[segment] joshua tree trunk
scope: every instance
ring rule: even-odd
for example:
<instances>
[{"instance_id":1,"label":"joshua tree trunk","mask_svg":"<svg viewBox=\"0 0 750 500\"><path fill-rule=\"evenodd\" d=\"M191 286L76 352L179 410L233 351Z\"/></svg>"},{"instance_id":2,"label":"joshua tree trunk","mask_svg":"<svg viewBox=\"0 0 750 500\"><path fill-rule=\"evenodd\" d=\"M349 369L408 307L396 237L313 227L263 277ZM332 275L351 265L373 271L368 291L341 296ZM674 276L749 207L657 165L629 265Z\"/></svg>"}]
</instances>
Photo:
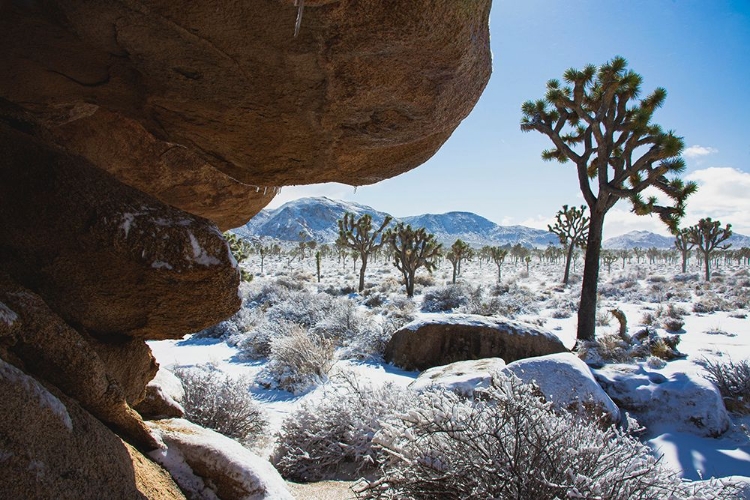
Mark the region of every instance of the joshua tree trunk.
<instances>
[{"instance_id":1,"label":"joshua tree trunk","mask_svg":"<svg viewBox=\"0 0 750 500\"><path fill-rule=\"evenodd\" d=\"M365 284L365 274L367 263L367 254L361 254L360 256L361 262L361 266L359 274L359 285L358 290L360 293L363 292Z\"/></svg>"},{"instance_id":2,"label":"joshua tree trunk","mask_svg":"<svg viewBox=\"0 0 750 500\"><path fill-rule=\"evenodd\" d=\"M604 218L605 212L600 212L594 208L591 212L591 216L587 244L580 303L578 314L577 339L581 341L593 341L595 337L597 295L599 270Z\"/></svg>"},{"instance_id":3,"label":"joshua tree trunk","mask_svg":"<svg viewBox=\"0 0 750 500\"><path fill-rule=\"evenodd\" d=\"M564 274L563 282L566 286L569 280L570 268L572 257L574 249L574 245L571 243L568 248L566 259L565 271Z\"/></svg>"}]
</instances>

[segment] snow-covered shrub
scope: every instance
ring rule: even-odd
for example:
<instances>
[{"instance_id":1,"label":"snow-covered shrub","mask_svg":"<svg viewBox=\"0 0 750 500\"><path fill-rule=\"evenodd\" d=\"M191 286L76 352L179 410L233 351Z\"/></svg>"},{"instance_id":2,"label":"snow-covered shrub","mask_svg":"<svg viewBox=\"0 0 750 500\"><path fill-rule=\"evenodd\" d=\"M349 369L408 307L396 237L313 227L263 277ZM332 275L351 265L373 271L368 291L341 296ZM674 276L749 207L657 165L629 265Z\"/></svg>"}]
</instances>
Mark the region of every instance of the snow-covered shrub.
<instances>
[{"instance_id":1,"label":"snow-covered shrub","mask_svg":"<svg viewBox=\"0 0 750 500\"><path fill-rule=\"evenodd\" d=\"M430 288L425 291L422 306L422 311L427 312L436 312L449 311L467 303L468 299L466 295L466 288L459 284L440 287Z\"/></svg>"},{"instance_id":2,"label":"snow-covered shrub","mask_svg":"<svg viewBox=\"0 0 750 500\"><path fill-rule=\"evenodd\" d=\"M415 285L419 285L423 287L428 287L435 286L435 281L434 277L430 274L420 273L415 276L414 281Z\"/></svg>"},{"instance_id":3,"label":"snow-covered shrub","mask_svg":"<svg viewBox=\"0 0 750 500\"><path fill-rule=\"evenodd\" d=\"M468 400L448 391L423 392L415 398L409 410L383 422L374 440L388 456L378 479L358 483L354 488L358 498L460 499L471 498L525 499L596 498L608 499L687 498L703 494L707 498L730 498L734 488L716 483L695 485L683 483L674 472L663 467L646 446L633 437L614 427L602 429L595 423L579 419L565 412L556 413L533 386L521 384L517 379L497 377L479 400Z\"/></svg>"},{"instance_id":4,"label":"snow-covered shrub","mask_svg":"<svg viewBox=\"0 0 750 500\"><path fill-rule=\"evenodd\" d=\"M252 329L248 332L239 335L231 336L227 339L227 343L236 347L240 350L238 357L245 360L254 360L268 357L271 352L271 344L273 339L290 335L293 329L300 328L297 324L282 319L278 320L269 320L265 318Z\"/></svg>"},{"instance_id":5,"label":"snow-covered shrub","mask_svg":"<svg viewBox=\"0 0 750 500\"><path fill-rule=\"evenodd\" d=\"M484 288L480 286L470 289L467 294L468 302L459 308L460 312L489 316L503 316L511 319L521 314L530 314L538 312L537 303L537 298L534 293L526 287L520 286L514 284L509 287L507 292L496 295L489 295L485 294Z\"/></svg>"},{"instance_id":6,"label":"snow-covered shrub","mask_svg":"<svg viewBox=\"0 0 750 500\"><path fill-rule=\"evenodd\" d=\"M647 360L647 366L653 369L660 369L665 367L666 366L666 362L662 359L658 357L654 356L650 356Z\"/></svg>"},{"instance_id":7,"label":"snow-covered shrub","mask_svg":"<svg viewBox=\"0 0 750 500\"><path fill-rule=\"evenodd\" d=\"M266 316L269 321L288 321L308 328L314 325L328 316L335 305L335 299L326 294L314 293L307 291L297 291L289 294L286 299L275 304L266 311Z\"/></svg>"},{"instance_id":8,"label":"snow-covered shrub","mask_svg":"<svg viewBox=\"0 0 750 500\"><path fill-rule=\"evenodd\" d=\"M684 320L677 318L667 317L661 321L662 326L668 331L676 332L681 330L684 325Z\"/></svg>"},{"instance_id":9,"label":"snow-covered shrub","mask_svg":"<svg viewBox=\"0 0 750 500\"><path fill-rule=\"evenodd\" d=\"M683 283L689 282L692 281L699 281L700 278L698 274L692 274L685 273L681 274L677 274L672 277L672 280L676 282Z\"/></svg>"},{"instance_id":10,"label":"snow-covered shrub","mask_svg":"<svg viewBox=\"0 0 750 500\"><path fill-rule=\"evenodd\" d=\"M718 311L726 311L732 309L723 298L711 292L708 292L703 295L693 303L693 312L698 313L712 313Z\"/></svg>"},{"instance_id":11,"label":"snow-covered shrub","mask_svg":"<svg viewBox=\"0 0 750 500\"><path fill-rule=\"evenodd\" d=\"M382 325L383 335L389 339L397 330L414 320L417 312L416 307L413 301L403 296L400 296L393 299L384 309L384 315Z\"/></svg>"},{"instance_id":12,"label":"snow-covered shrub","mask_svg":"<svg viewBox=\"0 0 750 500\"><path fill-rule=\"evenodd\" d=\"M225 339L237 338L244 335L251 330L262 321L262 314L255 308L243 307L228 319L194 334L193 338L204 338Z\"/></svg>"},{"instance_id":13,"label":"snow-covered shrub","mask_svg":"<svg viewBox=\"0 0 750 500\"><path fill-rule=\"evenodd\" d=\"M267 425L266 417L248 390L249 383L244 379L234 379L206 365L194 368L179 368L173 371L181 380L185 394L182 403L185 413L185 418L197 424L211 429L244 443L250 443L257 438Z\"/></svg>"},{"instance_id":14,"label":"snow-covered shrub","mask_svg":"<svg viewBox=\"0 0 750 500\"><path fill-rule=\"evenodd\" d=\"M713 361L705 358L702 363L707 373L707 379L714 383L720 391L726 407L728 411L745 414L750 414L750 360L744 360L736 362L732 360L724 361Z\"/></svg>"},{"instance_id":15,"label":"snow-covered shrub","mask_svg":"<svg viewBox=\"0 0 750 500\"><path fill-rule=\"evenodd\" d=\"M602 327L609 326L612 316L608 311L604 310L597 310L595 322L596 326Z\"/></svg>"},{"instance_id":16,"label":"snow-covered shrub","mask_svg":"<svg viewBox=\"0 0 750 500\"><path fill-rule=\"evenodd\" d=\"M344 372L332 378L331 384L327 386L325 396L312 402L305 402L284 421L278 436L278 446L274 453L273 462L281 474L287 479L306 482L328 479L355 479L376 470L382 458L377 448L372 446L372 438L380 428L380 422L386 417L405 409L412 396L407 396L405 390L388 384L378 387L361 383L352 372Z\"/></svg>"},{"instance_id":17,"label":"snow-covered shrub","mask_svg":"<svg viewBox=\"0 0 750 500\"><path fill-rule=\"evenodd\" d=\"M357 306L351 299L338 299L334 303L327 316L319 321L310 329L312 333L332 340L337 347L344 347L339 357L363 359L381 355L390 336L383 333L383 327L371 312Z\"/></svg>"},{"instance_id":18,"label":"snow-covered shrub","mask_svg":"<svg viewBox=\"0 0 750 500\"><path fill-rule=\"evenodd\" d=\"M276 387L297 394L307 390L326 381L328 375L334 363L334 341L318 334L313 333L299 326L295 325L284 335L272 338L270 344L269 362L260 374L258 380L261 385L268 387Z\"/></svg>"}]
</instances>

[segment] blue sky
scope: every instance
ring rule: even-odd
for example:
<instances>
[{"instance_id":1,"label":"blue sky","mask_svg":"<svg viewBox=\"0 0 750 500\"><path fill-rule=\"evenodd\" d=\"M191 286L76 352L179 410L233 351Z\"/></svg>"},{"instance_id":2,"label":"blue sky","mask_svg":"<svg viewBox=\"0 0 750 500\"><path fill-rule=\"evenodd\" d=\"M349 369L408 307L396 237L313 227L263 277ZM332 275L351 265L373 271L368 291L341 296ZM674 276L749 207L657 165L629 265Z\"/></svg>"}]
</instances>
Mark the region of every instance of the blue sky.
<instances>
[{"instance_id":1,"label":"blue sky","mask_svg":"<svg viewBox=\"0 0 750 500\"><path fill-rule=\"evenodd\" d=\"M371 186L352 187L335 184L284 188L269 207L275 207L293 198L321 195L358 202L399 216L469 210L503 225L518 224L545 228L563 204L583 204L573 165L541 161L540 152L551 145L547 138L535 132L520 132L520 106L525 100L542 98L547 80L561 77L566 68L603 63L618 54L628 59L630 68L644 76L643 95L660 86L668 90L667 102L655 115L653 121L685 138L687 170L684 176L699 183L700 191L689 200L685 226L707 215L733 225L737 233L750 234L750 99L744 97L750 87L750 0L526 0L493 2L490 23L494 73L479 103L436 155L416 170ZM631 215L627 201L622 199L608 214L604 237L612 237L638 228L667 234L656 218Z\"/></svg>"}]
</instances>

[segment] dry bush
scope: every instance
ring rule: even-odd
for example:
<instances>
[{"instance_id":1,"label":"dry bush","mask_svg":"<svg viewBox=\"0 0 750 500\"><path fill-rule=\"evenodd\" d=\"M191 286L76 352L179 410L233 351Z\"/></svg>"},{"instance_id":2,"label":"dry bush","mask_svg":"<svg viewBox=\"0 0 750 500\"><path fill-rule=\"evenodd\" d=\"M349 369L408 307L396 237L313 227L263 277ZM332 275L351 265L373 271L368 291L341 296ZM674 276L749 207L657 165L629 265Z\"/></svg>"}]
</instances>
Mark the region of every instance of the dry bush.
<instances>
[{"instance_id":1,"label":"dry bush","mask_svg":"<svg viewBox=\"0 0 750 500\"><path fill-rule=\"evenodd\" d=\"M296 394L301 393L326 381L328 375L335 361L334 354L334 344L332 340L319 335L313 334L301 327L294 325L287 334L273 338L270 344L269 362L259 376L259 383L267 387L276 387Z\"/></svg>"},{"instance_id":2,"label":"dry bush","mask_svg":"<svg viewBox=\"0 0 750 500\"><path fill-rule=\"evenodd\" d=\"M750 360L745 360L737 362L730 360L723 362L704 359L702 363L705 369L708 374L706 378L715 384L719 390L723 398L727 410L737 413L746 414L750 414Z\"/></svg>"},{"instance_id":3,"label":"dry bush","mask_svg":"<svg viewBox=\"0 0 750 500\"><path fill-rule=\"evenodd\" d=\"M372 438L380 428L380 421L398 411L403 411L410 400L405 391L389 384L379 387L361 383L352 372L344 372L333 377L324 397L312 402L305 402L284 421L278 436L278 445L274 453L273 462L281 474L287 479L304 482L328 479L356 479L375 471L381 462L382 456L378 449L372 446Z\"/></svg>"},{"instance_id":4,"label":"dry bush","mask_svg":"<svg viewBox=\"0 0 750 500\"><path fill-rule=\"evenodd\" d=\"M580 419L566 412L555 412L534 387L520 383L517 379L498 377L479 399L466 400L449 391L424 392L415 397L409 410L383 422L374 440L388 456L379 478L359 483L353 488L359 499L449 499L482 498L540 500L566 498L632 499L637 498L685 498L705 494L707 498L731 498L736 492L735 486L716 483L691 485L681 481L674 472L663 467L647 447L615 427L603 429L595 422Z\"/></svg>"},{"instance_id":5,"label":"dry bush","mask_svg":"<svg viewBox=\"0 0 750 500\"><path fill-rule=\"evenodd\" d=\"M248 391L249 383L243 379L234 379L207 366L194 368L178 368L173 372L181 379L185 394L182 404L187 419L199 425L209 428L246 444L253 442L267 426L267 420L262 410Z\"/></svg>"},{"instance_id":6,"label":"dry bush","mask_svg":"<svg viewBox=\"0 0 750 500\"><path fill-rule=\"evenodd\" d=\"M460 307L468 302L467 291L465 287L460 284L453 284L443 287L430 288L425 291L422 306L422 311L427 312L436 312L449 311Z\"/></svg>"}]
</instances>

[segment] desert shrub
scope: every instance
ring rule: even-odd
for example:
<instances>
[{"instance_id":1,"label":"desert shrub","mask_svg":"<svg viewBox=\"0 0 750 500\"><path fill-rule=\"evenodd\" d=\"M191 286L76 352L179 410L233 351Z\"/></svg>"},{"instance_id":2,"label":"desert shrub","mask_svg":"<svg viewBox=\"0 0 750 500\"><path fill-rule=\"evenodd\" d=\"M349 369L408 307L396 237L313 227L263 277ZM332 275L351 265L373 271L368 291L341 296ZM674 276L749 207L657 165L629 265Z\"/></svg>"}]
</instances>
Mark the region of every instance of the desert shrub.
<instances>
[{"instance_id":1,"label":"desert shrub","mask_svg":"<svg viewBox=\"0 0 750 500\"><path fill-rule=\"evenodd\" d=\"M604 283L599 286L598 291L599 295L604 298L614 299L623 297L625 294L624 290L621 287L611 283Z\"/></svg>"},{"instance_id":2,"label":"desert shrub","mask_svg":"<svg viewBox=\"0 0 750 500\"><path fill-rule=\"evenodd\" d=\"M283 422L278 438L278 444L272 460L282 476L290 480L306 482L328 479L354 479L375 471L382 461L381 453L372 443L372 438L380 428L380 423L385 417L404 410L411 397L405 397L404 390L388 384L378 387L360 383L354 374L346 371L334 377L326 390L325 396L313 402L305 402Z\"/></svg>"},{"instance_id":3,"label":"desert shrub","mask_svg":"<svg viewBox=\"0 0 750 500\"><path fill-rule=\"evenodd\" d=\"M389 339L396 331L416 318L417 311L413 301L400 295L385 306L381 325L384 338Z\"/></svg>"},{"instance_id":4,"label":"desert shrub","mask_svg":"<svg viewBox=\"0 0 750 500\"><path fill-rule=\"evenodd\" d=\"M314 293L306 291L296 291L288 294L284 300L278 302L266 310L266 317L271 321L279 321L283 320L307 327L311 327L329 315L331 311L335 306L335 299L326 294Z\"/></svg>"},{"instance_id":5,"label":"desert shrub","mask_svg":"<svg viewBox=\"0 0 750 500\"><path fill-rule=\"evenodd\" d=\"M388 457L381 470L381 477L368 482L362 481L353 488L359 498L459 499L470 498L524 499L591 498L621 499L644 498L684 498L703 493L715 498L733 493L731 485L689 485L681 481L674 472L663 467L646 446L633 437L614 427L603 429L596 423L577 418L565 412L556 413L533 386L521 384L517 379L499 378L477 400L466 400L450 392L425 392L416 396L409 410L383 422L374 439Z\"/></svg>"},{"instance_id":6,"label":"desert shrub","mask_svg":"<svg viewBox=\"0 0 750 500\"><path fill-rule=\"evenodd\" d=\"M228 319L194 334L194 338L202 338L227 339L243 335L260 323L263 319L262 313L256 308L243 307Z\"/></svg>"},{"instance_id":7,"label":"desert shrub","mask_svg":"<svg viewBox=\"0 0 750 500\"><path fill-rule=\"evenodd\" d=\"M528 288L515 284L511 284L507 292L497 295L486 295L483 287L479 286L467 289L467 302L458 309L462 312L487 316L501 316L509 318L514 318L521 314L530 314L538 312L537 301L533 292Z\"/></svg>"},{"instance_id":8,"label":"desert shrub","mask_svg":"<svg viewBox=\"0 0 750 500\"><path fill-rule=\"evenodd\" d=\"M208 366L193 368L178 368L173 372L181 379L185 394L182 404L187 419L199 425L209 428L246 444L253 442L267 426L267 420L262 410L257 404L248 390L249 383L244 379L234 379Z\"/></svg>"},{"instance_id":9,"label":"desert shrub","mask_svg":"<svg viewBox=\"0 0 750 500\"><path fill-rule=\"evenodd\" d=\"M707 378L717 386L723 398L727 410L738 413L746 414L750 414L750 360L744 360L737 362L732 360L724 361L713 361L705 358L702 363L707 373Z\"/></svg>"},{"instance_id":10,"label":"desert shrub","mask_svg":"<svg viewBox=\"0 0 750 500\"><path fill-rule=\"evenodd\" d=\"M415 285L419 285L423 287L428 287L435 286L436 283L434 277L430 274L419 273L415 276L414 281Z\"/></svg>"},{"instance_id":11,"label":"desert shrub","mask_svg":"<svg viewBox=\"0 0 750 500\"><path fill-rule=\"evenodd\" d=\"M302 327L295 325L284 335L271 339L270 346L269 361L258 376L258 382L265 387L274 387L297 394L305 391L326 381L329 373L334 363L334 344L332 340L310 332Z\"/></svg>"},{"instance_id":12,"label":"desert shrub","mask_svg":"<svg viewBox=\"0 0 750 500\"><path fill-rule=\"evenodd\" d=\"M604 310L597 311L595 322L596 326L602 327L609 326L612 316L608 311Z\"/></svg>"},{"instance_id":13,"label":"desert shrub","mask_svg":"<svg viewBox=\"0 0 750 500\"><path fill-rule=\"evenodd\" d=\"M676 282L683 283L691 281L699 281L700 278L698 274L694 274L684 273L682 274L677 274L672 277L672 280Z\"/></svg>"},{"instance_id":14,"label":"desert shrub","mask_svg":"<svg viewBox=\"0 0 750 500\"><path fill-rule=\"evenodd\" d=\"M226 340L229 345L236 346L239 350L238 357L243 360L254 360L268 357L271 352L271 344L273 339L290 335L293 329L300 327L296 324L289 321L283 320L269 321L266 317L253 328L249 331L241 334L231 336Z\"/></svg>"},{"instance_id":15,"label":"desert shrub","mask_svg":"<svg viewBox=\"0 0 750 500\"><path fill-rule=\"evenodd\" d=\"M667 363L663 359L656 356L649 356L646 363L649 368L656 369L660 369L665 367Z\"/></svg>"},{"instance_id":16,"label":"desert shrub","mask_svg":"<svg viewBox=\"0 0 750 500\"><path fill-rule=\"evenodd\" d=\"M667 281L666 277L659 275L652 275L647 278L647 282L654 283L664 283Z\"/></svg>"},{"instance_id":17,"label":"desert shrub","mask_svg":"<svg viewBox=\"0 0 750 500\"><path fill-rule=\"evenodd\" d=\"M422 311L427 312L437 312L453 310L468 302L465 288L459 284L455 285L450 285L442 287L431 288L425 291L422 306Z\"/></svg>"},{"instance_id":18,"label":"desert shrub","mask_svg":"<svg viewBox=\"0 0 750 500\"><path fill-rule=\"evenodd\" d=\"M332 340L336 346L343 348L339 354L341 358L352 358L363 359L381 355L390 336L384 334L382 325L371 312L358 307L351 299L339 299L334 304L327 316L313 326L310 332Z\"/></svg>"},{"instance_id":19,"label":"desert shrub","mask_svg":"<svg viewBox=\"0 0 750 500\"><path fill-rule=\"evenodd\" d=\"M682 319L670 317L667 317L661 321L662 326L668 331L676 332L681 330L684 325L684 321Z\"/></svg>"},{"instance_id":20,"label":"desert shrub","mask_svg":"<svg viewBox=\"0 0 750 500\"><path fill-rule=\"evenodd\" d=\"M657 319L655 314L651 312L648 311L643 314L641 321L641 324L649 326L657 324Z\"/></svg>"},{"instance_id":21,"label":"desert shrub","mask_svg":"<svg viewBox=\"0 0 750 500\"><path fill-rule=\"evenodd\" d=\"M712 292L709 292L704 294L697 300L693 303L693 312L698 313L712 313L718 311L726 311L732 309L732 308L724 299Z\"/></svg>"},{"instance_id":22,"label":"desert shrub","mask_svg":"<svg viewBox=\"0 0 750 500\"><path fill-rule=\"evenodd\" d=\"M565 319L571 317L573 314L573 312L567 309L556 309L551 312L551 317L555 319Z\"/></svg>"}]
</instances>

